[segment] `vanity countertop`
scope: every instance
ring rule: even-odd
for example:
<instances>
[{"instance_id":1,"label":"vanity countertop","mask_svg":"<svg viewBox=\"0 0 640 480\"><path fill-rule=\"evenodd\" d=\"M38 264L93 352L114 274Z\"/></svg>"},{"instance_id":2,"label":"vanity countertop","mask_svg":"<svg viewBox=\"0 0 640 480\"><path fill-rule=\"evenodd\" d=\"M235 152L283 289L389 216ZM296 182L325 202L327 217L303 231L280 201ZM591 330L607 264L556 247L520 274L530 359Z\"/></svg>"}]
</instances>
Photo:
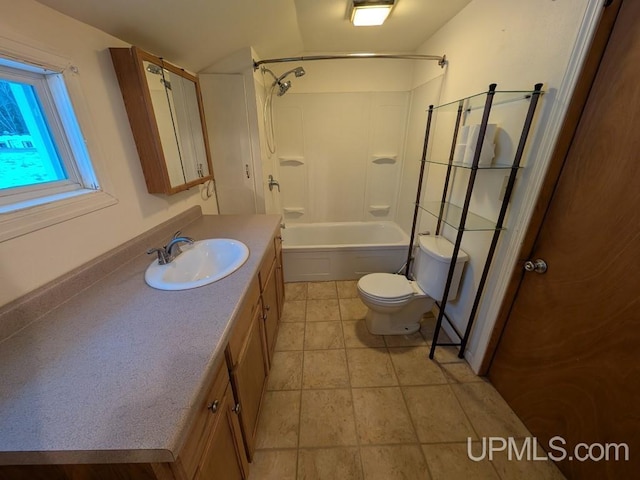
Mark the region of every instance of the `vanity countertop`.
<instances>
[{"instance_id":1,"label":"vanity countertop","mask_svg":"<svg viewBox=\"0 0 640 480\"><path fill-rule=\"evenodd\" d=\"M255 278L263 255L280 223L279 215L215 216L202 216L182 229L183 234L199 239L216 237L238 239L249 247L250 255L245 264L230 276L209 285L185 291L159 291L145 285L144 273L152 258L143 252L66 302L0 343L0 464L151 462L169 462L174 460L184 438L193 408L202 395L207 378L224 358L224 349L234 320L251 280Z\"/></svg>"}]
</instances>

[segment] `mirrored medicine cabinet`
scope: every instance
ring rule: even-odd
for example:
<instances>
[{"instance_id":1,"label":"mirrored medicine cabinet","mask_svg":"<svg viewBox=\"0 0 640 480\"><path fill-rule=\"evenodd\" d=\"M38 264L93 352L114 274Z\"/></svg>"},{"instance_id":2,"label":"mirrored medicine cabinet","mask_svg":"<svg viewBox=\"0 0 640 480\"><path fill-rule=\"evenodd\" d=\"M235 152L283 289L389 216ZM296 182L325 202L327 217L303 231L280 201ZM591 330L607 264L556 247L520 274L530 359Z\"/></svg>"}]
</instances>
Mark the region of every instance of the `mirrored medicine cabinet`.
<instances>
[{"instance_id":1,"label":"mirrored medicine cabinet","mask_svg":"<svg viewBox=\"0 0 640 480\"><path fill-rule=\"evenodd\" d=\"M109 48L124 101L149 193L174 194L213 179L213 172L198 78L156 56L135 47L129 48Z\"/></svg>"}]
</instances>

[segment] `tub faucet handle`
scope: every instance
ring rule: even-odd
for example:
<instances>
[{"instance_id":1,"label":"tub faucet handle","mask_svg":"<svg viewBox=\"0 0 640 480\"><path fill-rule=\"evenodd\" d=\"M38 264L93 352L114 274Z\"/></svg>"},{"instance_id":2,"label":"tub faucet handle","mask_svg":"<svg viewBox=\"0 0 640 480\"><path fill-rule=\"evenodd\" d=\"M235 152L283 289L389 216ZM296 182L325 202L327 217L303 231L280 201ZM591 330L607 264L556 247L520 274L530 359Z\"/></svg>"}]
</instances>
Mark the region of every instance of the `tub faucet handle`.
<instances>
[{"instance_id":1,"label":"tub faucet handle","mask_svg":"<svg viewBox=\"0 0 640 480\"><path fill-rule=\"evenodd\" d=\"M275 186L278 188L278 192L280 192L280 187L279 182L274 179L273 177L274 176L270 174L268 177L268 186L270 191L272 191L274 186Z\"/></svg>"}]
</instances>

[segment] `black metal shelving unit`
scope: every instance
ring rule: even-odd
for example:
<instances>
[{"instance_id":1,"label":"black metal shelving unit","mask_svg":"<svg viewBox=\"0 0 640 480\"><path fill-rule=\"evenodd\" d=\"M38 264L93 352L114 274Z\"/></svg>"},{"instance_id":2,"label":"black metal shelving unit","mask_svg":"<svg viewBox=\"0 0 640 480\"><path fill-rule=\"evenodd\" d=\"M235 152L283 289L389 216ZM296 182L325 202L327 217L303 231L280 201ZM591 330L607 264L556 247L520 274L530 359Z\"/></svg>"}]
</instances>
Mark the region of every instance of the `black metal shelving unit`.
<instances>
[{"instance_id":1,"label":"black metal shelving unit","mask_svg":"<svg viewBox=\"0 0 640 480\"><path fill-rule=\"evenodd\" d=\"M429 106L420 169L411 236L405 274L409 276L413 253L413 246L416 233L418 216L421 209L437 218L436 235L440 234L444 224L449 225L457 231L452 258L442 299L438 304L439 310L429 356L432 360L437 346L460 346L458 357L462 358L473 326L489 271L504 222L507 210L533 120L539 98L542 93L542 83L535 85L533 90L523 91L496 91L497 84L490 84L488 91L439 106ZM446 314L446 305L463 236L467 231L489 231L493 234L469 318L464 332L460 332ZM528 101L529 103L513 159L510 164L480 165L481 151L492 107L496 102L507 103L512 101ZM486 219L469 211L472 195L478 171L502 169L510 171L498 217L496 221ZM427 157L434 113L440 109L456 109L456 115L448 161ZM474 156L471 165L465 165L454 162L454 153L464 113L476 108L482 108L482 116ZM426 164L446 166L446 171L441 201L421 204L422 188ZM452 184L452 171L459 168L470 170L464 201L461 207L446 201ZM447 321L461 341L458 342L437 342L443 321Z\"/></svg>"}]
</instances>

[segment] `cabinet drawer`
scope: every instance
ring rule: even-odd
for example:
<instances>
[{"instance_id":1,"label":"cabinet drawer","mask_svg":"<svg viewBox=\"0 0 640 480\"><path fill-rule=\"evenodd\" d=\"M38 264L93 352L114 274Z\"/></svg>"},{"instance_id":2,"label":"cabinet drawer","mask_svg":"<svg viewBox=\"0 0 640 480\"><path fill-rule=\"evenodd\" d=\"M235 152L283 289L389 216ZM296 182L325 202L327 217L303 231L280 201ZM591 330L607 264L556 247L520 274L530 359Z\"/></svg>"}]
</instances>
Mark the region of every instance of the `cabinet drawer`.
<instances>
[{"instance_id":1,"label":"cabinet drawer","mask_svg":"<svg viewBox=\"0 0 640 480\"><path fill-rule=\"evenodd\" d=\"M276 257L276 251L274 241L270 241L262 261L259 272L260 286L260 292L264 291L270 273L275 261Z\"/></svg>"},{"instance_id":2,"label":"cabinet drawer","mask_svg":"<svg viewBox=\"0 0 640 480\"><path fill-rule=\"evenodd\" d=\"M257 278L250 283L248 294L244 300L239 313L233 330L230 337L226 353L230 369L238 362L244 343L248 335L249 330L256 311L260 306L259 297L260 299L260 291Z\"/></svg>"},{"instance_id":3,"label":"cabinet drawer","mask_svg":"<svg viewBox=\"0 0 640 480\"><path fill-rule=\"evenodd\" d=\"M211 385L205 397L197 408L197 412L187 438L180 452L179 457L188 478L193 478L207 443L208 436L218 416L223 415L222 408L222 403L225 392L229 382L229 377L225 362L222 362L218 368Z\"/></svg>"}]
</instances>

